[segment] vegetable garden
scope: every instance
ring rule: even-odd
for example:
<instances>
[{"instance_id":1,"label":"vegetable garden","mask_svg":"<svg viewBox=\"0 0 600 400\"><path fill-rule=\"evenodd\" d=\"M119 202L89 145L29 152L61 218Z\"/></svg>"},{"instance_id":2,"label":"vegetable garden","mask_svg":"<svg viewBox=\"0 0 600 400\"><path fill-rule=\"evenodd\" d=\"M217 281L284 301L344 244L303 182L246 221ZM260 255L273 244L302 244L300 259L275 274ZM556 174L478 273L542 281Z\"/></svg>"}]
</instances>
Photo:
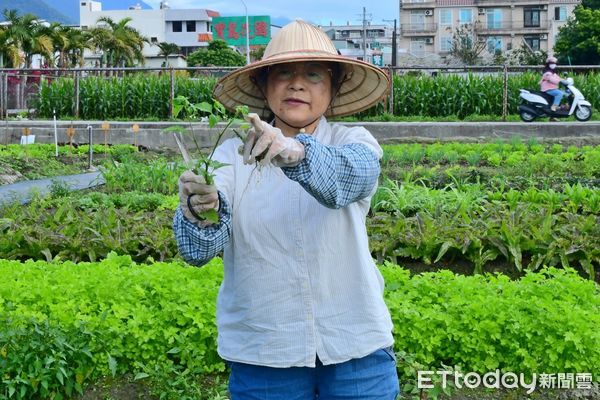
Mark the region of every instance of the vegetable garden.
<instances>
[{"instance_id":1,"label":"vegetable garden","mask_svg":"<svg viewBox=\"0 0 600 400\"><path fill-rule=\"evenodd\" d=\"M572 147L515 140L507 142L385 145L380 182L367 223L371 248L386 281L385 297L394 321L398 365L404 398L465 398L470 392L435 382L434 389L417 389L417 370L475 371L481 374L498 369L530 376L535 373L589 373L596 384L600 376L600 146ZM48 197L34 196L28 204L0 204L0 399L77 398L226 399L226 367L216 352L215 301L223 271L220 258L199 269L188 266L178 257L171 227L174 210L178 206L177 180L184 167L177 156L167 153L140 152L134 146L95 146L96 159L107 183L94 189L74 193L56 180ZM0 146L0 175L11 173L29 179L81 172L86 168L86 147L62 147L56 159L53 145ZM525 398L525 392L513 389L504 391L473 391L473 398ZM564 398L576 392L541 390L526 398ZM600 395L590 380L591 390L577 392L581 399Z\"/></svg>"}]
</instances>

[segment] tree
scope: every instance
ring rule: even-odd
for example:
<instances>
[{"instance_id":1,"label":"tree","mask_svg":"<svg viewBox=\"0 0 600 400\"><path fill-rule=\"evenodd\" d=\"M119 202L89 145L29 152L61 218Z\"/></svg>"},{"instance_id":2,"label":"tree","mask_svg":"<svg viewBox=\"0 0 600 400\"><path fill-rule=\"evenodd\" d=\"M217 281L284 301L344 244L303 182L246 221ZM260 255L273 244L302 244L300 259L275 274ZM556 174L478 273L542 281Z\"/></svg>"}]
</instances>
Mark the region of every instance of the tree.
<instances>
[{"instance_id":1,"label":"tree","mask_svg":"<svg viewBox=\"0 0 600 400\"><path fill-rule=\"evenodd\" d=\"M163 56L165 60L164 63L165 66L170 66L168 58L170 54L178 54L180 51L178 44L165 42L161 42L156 45L160 48L158 55Z\"/></svg>"},{"instance_id":2,"label":"tree","mask_svg":"<svg viewBox=\"0 0 600 400\"><path fill-rule=\"evenodd\" d=\"M264 54L264 52L266 48L266 46L257 46L253 48L250 53L252 59L255 60L261 60Z\"/></svg>"},{"instance_id":3,"label":"tree","mask_svg":"<svg viewBox=\"0 0 600 400\"><path fill-rule=\"evenodd\" d=\"M518 65L544 65L548 55L547 51L543 50L539 50L535 51L524 41L523 41L520 48L513 50L513 51L510 57L510 60Z\"/></svg>"},{"instance_id":4,"label":"tree","mask_svg":"<svg viewBox=\"0 0 600 400\"><path fill-rule=\"evenodd\" d=\"M107 66L114 67L133 66L135 62L144 63L143 51L144 43L149 42L136 29L127 25L132 19L128 17L116 22L110 17L100 17L97 22L97 26L90 30L91 42L94 48L101 50L106 58Z\"/></svg>"},{"instance_id":5,"label":"tree","mask_svg":"<svg viewBox=\"0 0 600 400\"><path fill-rule=\"evenodd\" d=\"M461 60L465 65L473 65L477 64L480 55L486 48L486 42L475 40L476 35L475 34L473 24L464 24L457 27L453 35L450 53L453 56Z\"/></svg>"},{"instance_id":6,"label":"tree","mask_svg":"<svg viewBox=\"0 0 600 400\"><path fill-rule=\"evenodd\" d=\"M559 30L559 34L554 48L556 55L560 58L561 62L565 63L580 65L596 65L600 63L600 9L592 9L580 4L575 8L573 17ZM600 1L593 1L584 2L596 7Z\"/></svg>"},{"instance_id":7,"label":"tree","mask_svg":"<svg viewBox=\"0 0 600 400\"><path fill-rule=\"evenodd\" d=\"M246 58L234 50L228 47L225 41L218 39L211 41L206 49L201 49L194 52L189 55L187 60L188 66L243 66L246 62Z\"/></svg>"},{"instance_id":8,"label":"tree","mask_svg":"<svg viewBox=\"0 0 600 400\"><path fill-rule=\"evenodd\" d=\"M3 26L0 30L0 68L9 67L18 67L22 64L23 60L19 47L17 46L9 35L8 30Z\"/></svg>"},{"instance_id":9,"label":"tree","mask_svg":"<svg viewBox=\"0 0 600 400\"><path fill-rule=\"evenodd\" d=\"M600 8L600 0L582 0L581 5L584 7L589 8L595 10L599 10Z\"/></svg>"},{"instance_id":10,"label":"tree","mask_svg":"<svg viewBox=\"0 0 600 400\"><path fill-rule=\"evenodd\" d=\"M19 49L23 54L23 63L25 68L31 68L33 56L36 54L42 55L48 59L52 57L53 46L51 37L49 35L48 28L39 23L38 18L32 14L27 14L19 16L17 10L5 10L3 12L4 19L8 22L6 29L7 40ZM15 65L15 67L20 67L20 65Z\"/></svg>"}]
</instances>

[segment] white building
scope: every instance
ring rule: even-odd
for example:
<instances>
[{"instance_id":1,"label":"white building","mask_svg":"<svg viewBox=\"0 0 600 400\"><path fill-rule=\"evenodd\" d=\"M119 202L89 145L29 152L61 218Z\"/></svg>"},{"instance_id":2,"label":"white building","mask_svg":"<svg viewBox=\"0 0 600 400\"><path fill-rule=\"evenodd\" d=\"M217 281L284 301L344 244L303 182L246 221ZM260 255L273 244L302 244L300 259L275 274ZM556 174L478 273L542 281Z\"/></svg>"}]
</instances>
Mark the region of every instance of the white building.
<instances>
[{"instance_id":1,"label":"white building","mask_svg":"<svg viewBox=\"0 0 600 400\"><path fill-rule=\"evenodd\" d=\"M320 26L320 29L324 31L332 40L341 55L371 63L378 64L374 58L378 55L383 57L380 63L382 65L391 64L393 27L386 25L366 24L365 26L361 25L351 25L348 23L345 25L338 25Z\"/></svg>"},{"instance_id":2,"label":"white building","mask_svg":"<svg viewBox=\"0 0 600 400\"><path fill-rule=\"evenodd\" d=\"M126 10L103 10L101 1L85 0L80 0L80 25L82 29L89 29L96 26L99 18L108 17L117 22L127 17L132 18L128 25L137 30L144 36L149 39L151 44L145 44L143 51L147 67L160 67L164 61L164 57L158 56L159 48L153 43L167 42L176 44L180 47L181 56L170 56L169 61L170 65L176 67L187 65L182 56L186 56L192 52L202 47L206 47L212 38L212 17L220 16L218 12L205 9L169 9L167 2L162 2L159 9L142 9L138 6L131 6ZM87 64L93 66L102 55L91 52L86 52L85 57Z\"/></svg>"}]
</instances>

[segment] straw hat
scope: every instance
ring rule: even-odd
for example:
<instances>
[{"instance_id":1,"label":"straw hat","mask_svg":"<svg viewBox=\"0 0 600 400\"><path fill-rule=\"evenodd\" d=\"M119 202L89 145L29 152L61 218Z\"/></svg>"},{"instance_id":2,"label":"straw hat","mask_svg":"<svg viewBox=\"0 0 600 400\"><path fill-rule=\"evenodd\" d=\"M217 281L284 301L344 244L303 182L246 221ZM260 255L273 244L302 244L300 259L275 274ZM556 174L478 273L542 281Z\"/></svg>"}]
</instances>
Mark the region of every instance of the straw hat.
<instances>
[{"instance_id":1,"label":"straw hat","mask_svg":"<svg viewBox=\"0 0 600 400\"><path fill-rule=\"evenodd\" d=\"M233 111L237 105L247 105L250 111L265 117L270 113L268 107L261 91L254 80L254 75L263 68L271 65L290 62L317 61L340 63L346 75L334 100L324 115L329 116L344 116L356 113L372 106L382 99L389 87L390 80L387 74L379 68L368 63L339 55L329 37L320 29L302 21L297 20L283 27L272 39L266 48L262 60L253 63L234 71L220 79L216 85L213 93L214 97L228 109Z\"/></svg>"}]
</instances>

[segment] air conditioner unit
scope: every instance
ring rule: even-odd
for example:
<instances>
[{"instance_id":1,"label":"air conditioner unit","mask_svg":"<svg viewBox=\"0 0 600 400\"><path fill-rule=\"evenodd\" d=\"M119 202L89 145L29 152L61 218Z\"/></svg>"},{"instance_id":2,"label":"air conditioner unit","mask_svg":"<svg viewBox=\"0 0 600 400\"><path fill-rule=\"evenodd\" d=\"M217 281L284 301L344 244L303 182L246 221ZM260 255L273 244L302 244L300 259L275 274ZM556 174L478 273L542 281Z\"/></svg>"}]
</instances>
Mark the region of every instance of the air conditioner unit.
<instances>
[{"instance_id":1,"label":"air conditioner unit","mask_svg":"<svg viewBox=\"0 0 600 400\"><path fill-rule=\"evenodd\" d=\"M544 11L548 9L548 6L546 5L541 5L541 10L545 10Z\"/></svg>"},{"instance_id":2,"label":"air conditioner unit","mask_svg":"<svg viewBox=\"0 0 600 400\"><path fill-rule=\"evenodd\" d=\"M547 40L548 36L547 34L541 34L540 36L540 40Z\"/></svg>"},{"instance_id":3,"label":"air conditioner unit","mask_svg":"<svg viewBox=\"0 0 600 400\"><path fill-rule=\"evenodd\" d=\"M433 45L434 39L432 38L426 38L425 43L428 45Z\"/></svg>"},{"instance_id":4,"label":"air conditioner unit","mask_svg":"<svg viewBox=\"0 0 600 400\"><path fill-rule=\"evenodd\" d=\"M433 11L432 9L429 9L425 10L425 16L433 16Z\"/></svg>"},{"instance_id":5,"label":"air conditioner unit","mask_svg":"<svg viewBox=\"0 0 600 400\"><path fill-rule=\"evenodd\" d=\"M480 15L484 15L485 13L485 9L483 8L479 8L478 10L478 14Z\"/></svg>"}]
</instances>

